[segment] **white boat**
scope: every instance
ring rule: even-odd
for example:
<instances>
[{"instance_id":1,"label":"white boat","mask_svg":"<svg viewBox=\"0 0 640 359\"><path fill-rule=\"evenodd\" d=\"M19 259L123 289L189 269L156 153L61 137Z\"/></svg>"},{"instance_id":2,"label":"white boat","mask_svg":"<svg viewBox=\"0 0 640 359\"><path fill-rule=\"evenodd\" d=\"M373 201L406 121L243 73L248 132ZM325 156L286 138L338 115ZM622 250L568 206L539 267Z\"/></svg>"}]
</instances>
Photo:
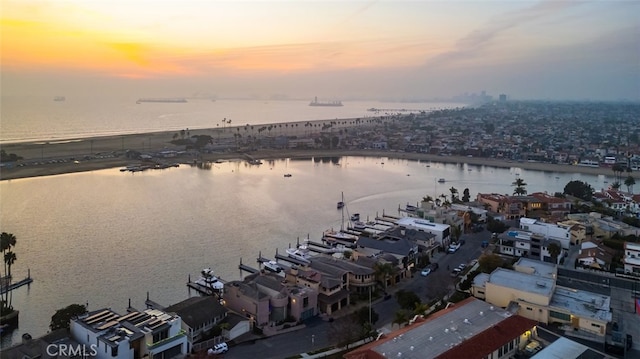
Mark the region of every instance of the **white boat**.
<instances>
[{"instance_id":1,"label":"white boat","mask_svg":"<svg viewBox=\"0 0 640 359\"><path fill-rule=\"evenodd\" d=\"M209 268L206 268L201 271L201 277L195 281L195 283L206 288L212 289L216 291L222 291L225 285L220 281L219 277L215 276L213 270Z\"/></svg>"},{"instance_id":2,"label":"white boat","mask_svg":"<svg viewBox=\"0 0 640 359\"><path fill-rule=\"evenodd\" d=\"M308 247L302 245L297 248L290 248L286 249L286 252L289 257L305 262L310 262L311 255L310 255Z\"/></svg>"},{"instance_id":3,"label":"white boat","mask_svg":"<svg viewBox=\"0 0 640 359\"><path fill-rule=\"evenodd\" d=\"M443 178L441 178L437 180L439 181L437 182L441 183L445 183L445 179Z\"/></svg>"},{"instance_id":4,"label":"white boat","mask_svg":"<svg viewBox=\"0 0 640 359\"><path fill-rule=\"evenodd\" d=\"M364 222L360 221L355 221L353 224L353 228L361 231L366 229L366 224Z\"/></svg>"},{"instance_id":5,"label":"white boat","mask_svg":"<svg viewBox=\"0 0 640 359\"><path fill-rule=\"evenodd\" d=\"M359 213L357 213L353 214L350 218L351 218L351 221L358 221L360 220L360 216Z\"/></svg>"},{"instance_id":6,"label":"white boat","mask_svg":"<svg viewBox=\"0 0 640 359\"><path fill-rule=\"evenodd\" d=\"M282 267L275 261L269 261L267 262L263 262L264 267L268 270L276 273L280 273L282 271Z\"/></svg>"}]
</instances>

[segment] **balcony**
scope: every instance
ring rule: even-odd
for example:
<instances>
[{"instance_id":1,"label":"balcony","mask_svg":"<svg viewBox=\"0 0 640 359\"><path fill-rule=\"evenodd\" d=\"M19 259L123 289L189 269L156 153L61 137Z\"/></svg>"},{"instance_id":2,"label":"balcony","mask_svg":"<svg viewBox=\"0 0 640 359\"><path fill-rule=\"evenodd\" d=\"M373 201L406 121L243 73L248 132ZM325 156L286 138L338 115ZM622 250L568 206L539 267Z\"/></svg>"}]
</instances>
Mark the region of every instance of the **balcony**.
<instances>
[{"instance_id":1,"label":"balcony","mask_svg":"<svg viewBox=\"0 0 640 359\"><path fill-rule=\"evenodd\" d=\"M164 339L152 344L147 344L147 349L151 351L160 347L166 344L168 344L178 340L186 336L186 332L184 330L180 330L177 334L169 338Z\"/></svg>"}]
</instances>

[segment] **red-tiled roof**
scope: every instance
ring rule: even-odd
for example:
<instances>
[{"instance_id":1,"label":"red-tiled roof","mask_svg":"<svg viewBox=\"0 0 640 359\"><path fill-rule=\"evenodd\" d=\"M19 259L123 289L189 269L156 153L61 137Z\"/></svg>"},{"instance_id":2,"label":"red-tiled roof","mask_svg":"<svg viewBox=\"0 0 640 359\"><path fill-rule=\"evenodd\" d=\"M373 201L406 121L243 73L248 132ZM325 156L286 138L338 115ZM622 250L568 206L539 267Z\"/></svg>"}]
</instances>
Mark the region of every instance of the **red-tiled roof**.
<instances>
[{"instance_id":1,"label":"red-tiled roof","mask_svg":"<svg viewBox=\"0 0 640 359\"><path fill-rule=\"evenodd\" d=\"M537 322L517 315L513 315L492 327L478 334L436 357L437 359L479 358L483 358L535 326Z\"/></svg>"}]
</instances>

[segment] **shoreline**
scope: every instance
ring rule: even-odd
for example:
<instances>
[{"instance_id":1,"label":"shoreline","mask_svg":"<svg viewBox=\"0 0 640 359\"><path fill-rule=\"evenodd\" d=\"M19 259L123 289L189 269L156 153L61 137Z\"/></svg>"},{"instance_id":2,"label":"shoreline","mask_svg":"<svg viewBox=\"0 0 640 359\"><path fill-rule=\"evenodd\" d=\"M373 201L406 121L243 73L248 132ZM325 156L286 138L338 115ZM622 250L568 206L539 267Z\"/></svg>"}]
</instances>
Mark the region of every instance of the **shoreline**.
<instances>
[{"instance_id":1,"label":"shoreline","mask_svg":"<svg viewBox=\"0 0 640 359\"><path fill-rule=\"evenodd\" d=\"M1 147L8 154L14 153L24 158L19 162L26 163L39 163L22 166L4 167L0 168L0 181L15 179L83 172L127 166L141 161L127 158L124 153L129 150L141 151L183 150L183 146L176 146L170 143L175 137L180 135L179 131L160 131L126 135L104 136L46 142L40 141L6 144ZM612 169L605 167L591 167L563 164L555 164L536 162L522 162L491 158L456 156L442 156L433 154L379 150L344 149L334 150L312 149L261 149L249 153L229 152L204 153L198 156L198 161L235 160L246 160L248 155L258 159L272 159L351 156L362 157L380 157L444 163L455 163L506 168L514 167L530 170L553 172L613 176ZM228 144L233 140L234 134L248 130L242 126L233 127L189 130L190 135L206 135ZM300 121L297 126L290 124L271 124L278 131L273 135L301 136L310 134L305 124L309 121ZM166 159L169 161L181 164L193 163L195 157L191 155ZM335 128L354 128L347 119ZM310 122L318 124L325 122L321 120ZM54 159L67 159L66 163Z\"/></svg>"}]
</instances>

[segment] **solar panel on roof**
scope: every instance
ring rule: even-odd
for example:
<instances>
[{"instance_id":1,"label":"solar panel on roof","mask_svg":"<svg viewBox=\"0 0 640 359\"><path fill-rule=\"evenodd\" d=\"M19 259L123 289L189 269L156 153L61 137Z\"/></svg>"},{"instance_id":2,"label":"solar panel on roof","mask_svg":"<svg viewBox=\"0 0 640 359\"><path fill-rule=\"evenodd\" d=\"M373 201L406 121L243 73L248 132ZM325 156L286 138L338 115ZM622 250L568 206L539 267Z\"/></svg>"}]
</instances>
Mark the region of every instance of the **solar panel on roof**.
<instances>
[{"instance_id":1,"label":"solar panel on roof","mask_svg":"<svg viewBox=\"0 0 640 359\"><path fill-rule=\"evenodd\" d=\"M118 322L114 320L106 323L95 329L100 330L102 330L107 329L111 327L119 324Z\"/></svg>"},{"instance_id":2,"label":"solar panel on roof","mask_svg":"<svg viewBox=\"0 0 640 359\"><path fill-rule=\"evenodd\" d=\"M108 310L105 310L101 312L93 315L89 317L84 320L86 324L92 324L96 322L103 320L101 319L107 316L112 313Z\"/></svg>"}]
</instances>

